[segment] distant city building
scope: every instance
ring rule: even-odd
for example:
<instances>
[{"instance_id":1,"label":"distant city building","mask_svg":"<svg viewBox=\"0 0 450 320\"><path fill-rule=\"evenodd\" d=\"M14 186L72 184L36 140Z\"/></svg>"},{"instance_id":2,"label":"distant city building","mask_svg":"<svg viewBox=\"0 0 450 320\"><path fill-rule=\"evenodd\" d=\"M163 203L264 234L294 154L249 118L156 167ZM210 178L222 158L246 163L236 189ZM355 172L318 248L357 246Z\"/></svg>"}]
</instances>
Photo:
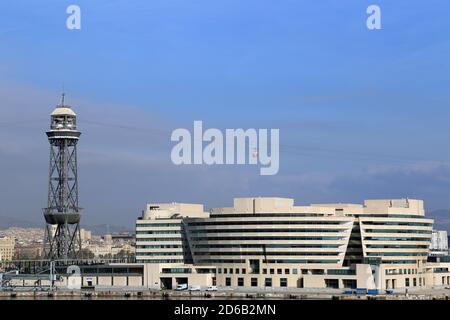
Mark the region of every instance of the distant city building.
<instances>
[{"instance_id":1,"label":"distant city building","mask_svg":"<svg viewBox=\"0 0 450 320\"><path fill-rule=\"evenodd\" d=\"M43 257L43 245L41 244L31 244L29 245L25 245L17 246L15 252L15 259L38 259Z\"/></svg>"},{"instance_id":2,"label":"distant city building","mask_svg":"<svg viewBox=\"0 0 450 320\"><path fill-rule=\"evenodd\" d=\"M119 255L119 254L123 254L129 256L135 254L135 247L131 245L127 244L125 244L121 245L113 246L111 250L111 253L113 257Z\"/></svg>"},{"instance_id":3,"label":"distant city building","mask_svg":"<svg viewBox=\"0 0 450 320\"><path fill-rule=\"evenodd\" d=\"M112 254L112 247L111 245L99 244L91 244L87 246L86 249L90 251L94 254L94 257L102 257L111 256Z\"/></svg>"},{"instance_id":4,"label":"distant city building","mask_svg":"<svg viewBox=\"0 0 450 320\"><path fill-rule=\"evenodd\" d=\"M114 241L133 242L134 242L135 236L136 235L126 232L122 232L120 233L115 233L111 234L113 242Z\"/></svg>"},{"instance_id":5,"label":"distant city building","mask_svg":"<svg viewBox=\"0 0 450 320\"><path fill-rule=\"evenodd\" d=\"M15 252L15 238L3 237L1 238L0 239L0 261L10 261L13 259Z\"/></svg>"},{"instance_id":6,"label":"distant city building","mask_svg":"<svg viewBox=\"0 0 450 320\"><path fill-rule=\"evenodd\" d=\"M134 255L135 249L133 243L134 237L128 237L130 236L122 237L115 237L110 234L108 234L101 237L96 236L92 237L92 240L87 243L83 248L90 251L96 258L100 257L103 258L108 257L115 258L116 255L130 256Z\"/></svg>"},{"instance_id":7,"label":"distant city building","mask_svg":"<svg viewBox=\"0 0 450 320\"><path fill-rule=\"evenodd\" d=\"M201 204L149 204L136 222L136 261L147 265L148 282L168 288L184 282L194 283L199 285L210 284L228 287L260 287L345 288L387 289L431 286L437 282L444 284L450 284L450 274L439 264L426 264L432 234L433 220L425 217L423 201L407 199L367 200L362 204L315 204L307 206L294 206L294 199L276 198L236 198L233 207L215 209L205 213ZM434 278L427 268L446 274Z\"/></svg>"},{"instance_id":8,"label":"distant city building","mask_svg":"<svg viewBox=\"0 0 450 320\"><path fill-rule=\"evenodd\" d=\"M82 228L80 231L80 237L82 242L86 242L91 240L92 238L92 232L89 230L87 230Z\"/></svg>"},{"instance_id":9,"label":"distant city building","mask_svg":"<svg viewBox=\"0 0 450 320\"><path fill-rule=\"evenodd\" d=\"M430 255L435 256L442 255L440 256L447 255L448 255L449 251L448 244L448 235L447 231L443 231L433 230L432 233L431 241L430 246Z\"/></svg>"},{"instance_id":10,"label":"distant city building","mask_svg":"<svg viewBox=\"0 0 450 320\"><path fill-rule=\"evenodd\" d=\"M113 243L112 236L111 234L107 234L103 236L104 242L107 244L111 244Z\"/></svg>"}]
</instances>

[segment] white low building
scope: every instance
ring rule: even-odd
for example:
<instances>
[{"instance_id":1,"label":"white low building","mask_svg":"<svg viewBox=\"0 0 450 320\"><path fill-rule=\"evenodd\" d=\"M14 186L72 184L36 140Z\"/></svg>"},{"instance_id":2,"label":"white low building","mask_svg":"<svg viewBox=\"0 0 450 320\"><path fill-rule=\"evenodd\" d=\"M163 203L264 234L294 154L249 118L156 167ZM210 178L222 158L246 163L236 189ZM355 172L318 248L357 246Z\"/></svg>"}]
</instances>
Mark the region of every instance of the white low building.
<instances>
[{"instance_id":1,"label":"white low building","mask_svg":"<svg viewBox=\"0 0 450 320\"><path fill-rule=\"evenodd\" d=\"M430 255L433 256L444 256L449 254L448 241L448 235L447 231L443 231L433 230L432 233L431 241L430 246Z\"/></svg>"}]
</instances>

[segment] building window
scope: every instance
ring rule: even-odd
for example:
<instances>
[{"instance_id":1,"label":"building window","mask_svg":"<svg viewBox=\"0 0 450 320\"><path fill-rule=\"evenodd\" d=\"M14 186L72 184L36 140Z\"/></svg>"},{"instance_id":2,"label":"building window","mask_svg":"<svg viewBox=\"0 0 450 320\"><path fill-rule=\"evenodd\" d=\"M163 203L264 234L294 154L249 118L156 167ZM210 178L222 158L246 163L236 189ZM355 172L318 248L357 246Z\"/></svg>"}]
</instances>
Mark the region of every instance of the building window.
<instances>
[{"instance_id":1,"label":"building window","mask_svg":"<svg viewBox=\"0 0 450 320\"><path fill-rule=\"evenodd\" d=\"M272 279L270 278L265 278L265 287L271 287L272 285Z\"/></svg>"},{"instance_id":2,"label":"building window","mask_svg":"<svg viewBox=\"0 0 450 320\"><path fill-rule=\"evenodd\" d=\"M299 273L298 272L298 271L295 267L293 270L292 268L292 273L295 274Z\"/></svg>"},{"instance_id":3,"label":"building window","mask_svg":"<svg viewBox=\"0 0 450 320\"><path fill-rule=\"evenodd\" d=\"M333 288L338 289L339 287L339 280L337 279L325 279L325 283L327 288Z\"/></svg>"},{"instance_id":4,"label":"building window","mask_svg":"<svg viewBox=\"0 0 450 320\"><path fill-rule=\"evenodd\" d=\"M267 269L263 269L263 274L267 274Z\"/></svg>"},{"instance_id":5,"label":"building window","mask_svg":"<svg viewBox=\"0 0 450 320\"><path fill-rule=\"evenodd\" d=\"M223 271L224 274L227 274L227 268L224 268Z\"/></svg>"},{"instance_id":6,"label":"building window","mask_svg":"<svg viewBox=\"0 0 450 320\"><path fill-rule=\"evenodd\" d=\"M415 278L413 278L413 286L416 287L417 285L417 279Z\"/></svg>"},{"instance_id":7,"label":"building window","mask_svg":"<svg viewBox=\"0 0 450 320\"><path fill-rule=\"evenodd\" d=\"M260 272L260 260L256 260L250 259L252 260L249 260L250 267L251 269L251 273L254 274L259 274Z\"/></svg>"},{"instance_id":8,"label":"building window","mask_svg":"<svg viewBox=\"0 0 450 320\"><path fill-rule=\"evenodd\" d=\"M277 274L282 274L282 269L277 269Z\"/></svg>"},{"instance_id":9,"label":"building window","mask_svg":"<svg viewBox=\"0 0 450 320\"><path fill-rule=\"evenodd\" d=\"M244 278L238 278L238 286L243 287L244 285Z\"/></svg>"},{"instance_id":10,"label":"building window","mask_svg":"<svg viewBox=\"0 0 450 320\"><path fill-rule=\"evenodd\" d=\"M222 269L220 267L218 270L219 275L220 274L222 273Z\"/></svg>"},{"instance_id":11,"label":"building window","mask_svg":"<svg viewBox=\"0 0 450 320\"><path fill-rule=\"evenodd\" d=\"M343 282L344 288L356 289L357 287L357 281L352 279L344 279Z\"/></svg>"},{"instance_id":12,"label":"building window","mask_svg":"<svg viewBox=\"0 0 450 320\"><path fill-rule=\"evenodd\" d=\"M274 274L275 270L274 269L270 269L270 274Z\"/></svg>"},{"instance_id":13,"label":"building window","mask_svg":"<svg viewBox=\"0 0 450 320\"><path fill-rule=\"evenodd\" d=\"M290 274L290 269L285 269L285 274Z\"/></svg>"},{"instance_id":14,"label":"building window","mask_svg":"<svg viewBox=\"0 0 450 320\"><path fill-rule=\"evenodd\" d=\"M231 278L227 277L226 280L226 286L231 286Z\"/></svg>"},{"instance_id":15,"label":"building window","mask_svg":"<svg viewBox=\"0 0 450 320\"><path fill-rule=\"evenodd\" d=\"M253 287L257 287L258 285L258 279L256 278L251 278L251 286Z\"/></svg>"},{"instance_id":16,"label":"building window","mask_svg":"<svg viewBox=\"0 0 450 320\"><path fill-rule=\"evenodd\" d=\"M405 287L409 287L410 283L409 282L409 278L406 278L405 281Z\"/></svg>"},{"instance_id":17,"label":"building window","mask_svg":"<svg viewBox=\"0 0 450 320\"><path fill-rule=\"evenodd\" d=\"M233 274L233 268L230 268L229 272L230 270L230 274Z\"/></svg>"},{"instance_id":18,"label":"building window","mask_svg":"<svg viewBox=\"0 0 450 320\"><path fill-rule=\"evenodd\" d=\"M236 268L235 271L236 274L239 274L239 268Z\"/></svg>"},{"instance_id":19,"label":"building window","mask_svg":"<svg viewBox=\"0 0 450 320\"><path fill-rule=\"evenodd\" d=\"M280 278L280 287L287 287L287 278Z\"/></svg>"},{"instance_id":20,"label":"building window","mask_svg":"<svg viewBox=\"0 0 450 320\"><path fill-rule=\"evenodd\" d=\"M246 274L246 269L244 268L242 268L242 274Z\"/></svg>"}]
</instances>

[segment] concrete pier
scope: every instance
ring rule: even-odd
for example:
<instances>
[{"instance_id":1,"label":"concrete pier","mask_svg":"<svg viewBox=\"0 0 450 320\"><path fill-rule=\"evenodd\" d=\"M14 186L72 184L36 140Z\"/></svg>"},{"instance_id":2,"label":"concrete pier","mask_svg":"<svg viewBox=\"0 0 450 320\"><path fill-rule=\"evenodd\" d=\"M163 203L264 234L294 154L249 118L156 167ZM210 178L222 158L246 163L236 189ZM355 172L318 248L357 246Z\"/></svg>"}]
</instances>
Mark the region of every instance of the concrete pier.
<instances>
[{"instance_id":1,"label":"concrete pier","mask_svg":"<svg viewBox=\"0 0 450 320\"><path fill-rule=\"evenodd\" d=\"M257 293L234 292L226 291L209 292L199 291L194 292L184 291L157 291L137 289L129 290L125 289L121 290L114 289L88 290L81 290L73 291L60 289L53 291L32 291L28 290L0 291L0 299L87 299L151 299L162 300L166 299L183 300L221 299L226 300L232 299L261 300L280 299L284 300L288 299L293 300L450 300L450 290L442 289L435 290L432 292L416 292L407 294L403 294L358 295L354 294L350 295L339 293L316 292L300 293L273 292Z\"/></svg>"}]
</instances>

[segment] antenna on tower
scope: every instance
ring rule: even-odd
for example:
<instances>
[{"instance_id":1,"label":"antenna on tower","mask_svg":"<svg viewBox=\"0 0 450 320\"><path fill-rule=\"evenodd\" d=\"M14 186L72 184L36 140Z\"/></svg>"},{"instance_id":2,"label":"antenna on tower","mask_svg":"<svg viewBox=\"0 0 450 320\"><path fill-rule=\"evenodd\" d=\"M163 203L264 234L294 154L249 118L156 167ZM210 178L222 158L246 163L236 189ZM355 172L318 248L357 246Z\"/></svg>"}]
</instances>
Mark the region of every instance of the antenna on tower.
<instances>
[{"instance_id":1,"label":"antenna on tower","mask_svg":"<svg viewBox=\"0 0 450 320\"><path fill-rule=\"evenodd\" d=\"M65 85L63 81L62 86L62 92L60 105L63 106L61 107L65 106Z\"/></svg>"},{"instance_id":2,"label":"antenna on tower","mask_svg":"<svg viewBox=\"0 0 450 320\"><path fill-rule=\"evenodd\" d=\"M61 99L60 106L63 106L61 107L65 106L65 95L64 90L61 96Z\"/></svg>"}]
</instances>

